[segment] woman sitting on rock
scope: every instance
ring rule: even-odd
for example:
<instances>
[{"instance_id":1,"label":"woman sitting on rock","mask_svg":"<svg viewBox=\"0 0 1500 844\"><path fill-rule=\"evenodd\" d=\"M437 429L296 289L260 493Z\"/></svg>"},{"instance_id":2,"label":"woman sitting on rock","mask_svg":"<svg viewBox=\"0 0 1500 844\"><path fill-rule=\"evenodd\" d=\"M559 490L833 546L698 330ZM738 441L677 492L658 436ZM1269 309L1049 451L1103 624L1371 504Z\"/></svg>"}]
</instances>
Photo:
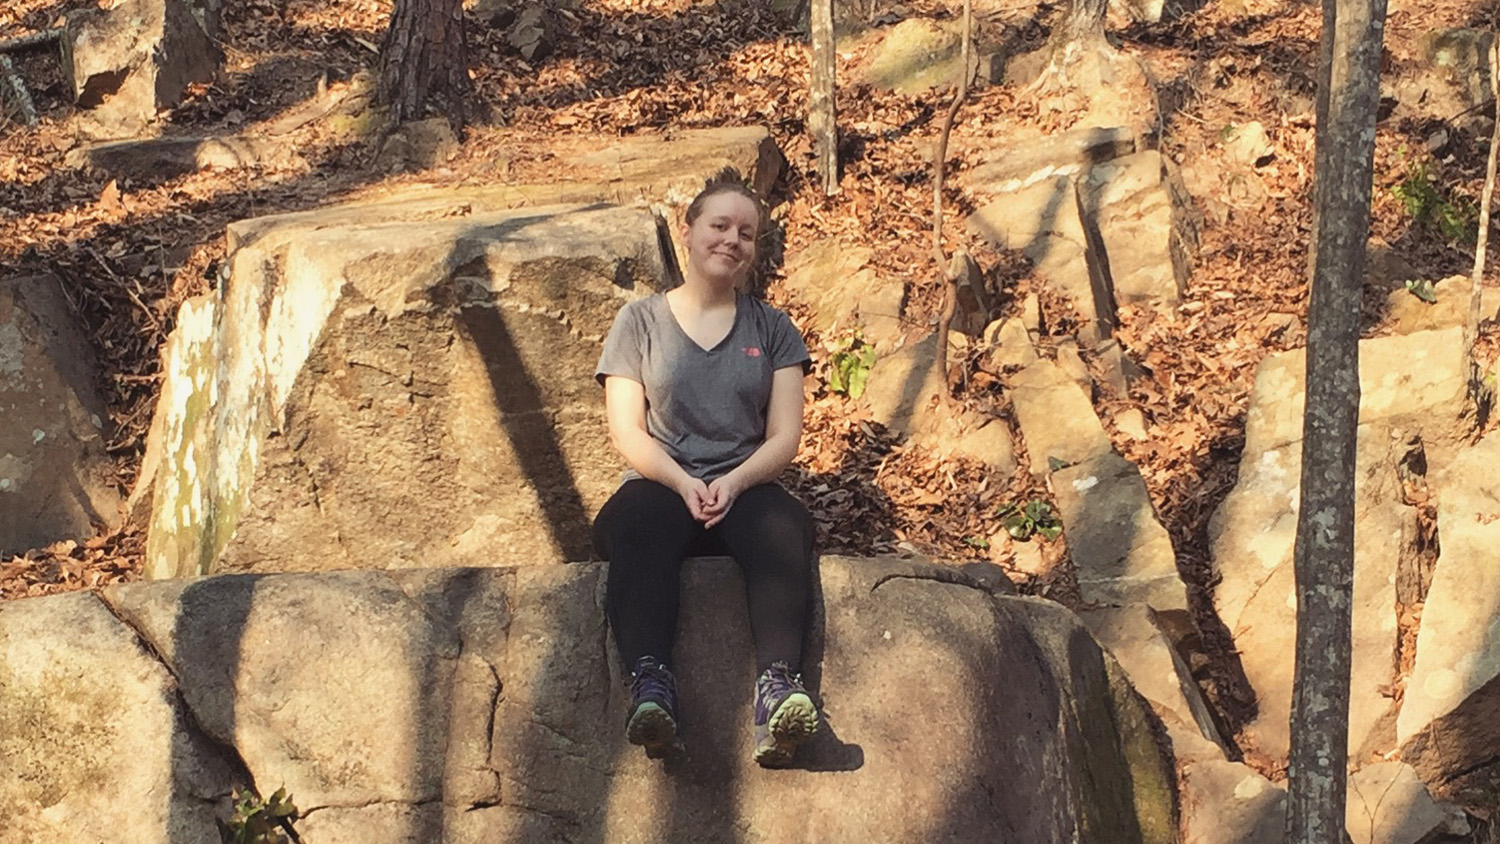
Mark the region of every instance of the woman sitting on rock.
<instances>
[{"instance_id":1,"label":"woman sitting on rock","mask_svg":"<svg viewBox=\"0 0 1500 844\"><path fill-rule=\"evenodd\" d=\"M688 207L682 235L688 253L684 284L622 307L606 340L596 375L605 387L608 429L629 468L624 482L598 514L593 529L594 548L609 561L606 602L608 618L632 685L626 737L658 759L677 743L676 681L669 667L678 617L680 572L686 555L729 554L743 570L759 675L754 688L755 761L766 767L784 766L817 729L819 713L800 680L802 642L809 605L814 526L805 507L774 481L797 452L802 427L803 379L810 365L805 342L785 314L741 290L753 264L766 215L760 200L733 173L713 179Z\"/></svg>"}]
</instances>

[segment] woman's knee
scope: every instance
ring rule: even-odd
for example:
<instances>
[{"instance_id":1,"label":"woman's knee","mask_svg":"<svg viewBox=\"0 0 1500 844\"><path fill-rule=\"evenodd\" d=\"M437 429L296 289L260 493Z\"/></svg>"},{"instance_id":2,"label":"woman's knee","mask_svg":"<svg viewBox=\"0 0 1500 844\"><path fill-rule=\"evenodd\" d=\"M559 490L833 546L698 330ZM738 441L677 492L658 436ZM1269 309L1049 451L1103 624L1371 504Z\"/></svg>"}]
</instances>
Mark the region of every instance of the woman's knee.
<instances>
[{"instance_id":1,"label":"woman's knee","mask_svg":"<svg viewBox=\"0 0 1500 844\"><path fill-rule=\"evenodd\" d=\"M747 503L751 504L748 520L756 529L770 531L780 534L791 533L811 539L815 530L811 514L803 503L779 485L772 483L757 486L741 497L754 496Z\"/></svg>"},{"instance_id":2,"label":"woman's knee","mask_svg":"<svg viewBox=\"0 0 1500 844\"><path fill-rule=\"evenodd\" d=\"M664 485L644 479L634 479L621 486L601 509L594 522L592 535L596 551L606 558L623 543L633 546L680 543L693 525L693 519L681 497Z\"/></svg>"}]
</instances>

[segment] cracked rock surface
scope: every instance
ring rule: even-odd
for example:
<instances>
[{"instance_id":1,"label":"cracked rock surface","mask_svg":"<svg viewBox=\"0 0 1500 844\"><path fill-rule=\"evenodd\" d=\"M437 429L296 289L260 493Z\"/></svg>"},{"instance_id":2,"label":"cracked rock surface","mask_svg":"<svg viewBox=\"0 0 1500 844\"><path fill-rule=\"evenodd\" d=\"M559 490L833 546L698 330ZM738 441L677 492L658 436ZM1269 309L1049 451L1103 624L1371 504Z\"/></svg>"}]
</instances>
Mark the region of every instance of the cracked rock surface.
<instances>
[{"instance_id":1,"label":"cracked rock surface","mask_svg":"<svg viewBox=\"0 0 1500 844\"><path fill-rule=\"evenodd\" d=\"M216 841L215 800L229 794L231 764L195 729L170 672L126 625L94 594L78 593L50 598L6 602L0 613L0 819L0 842L7 844L95 841L135 844Z\"/></svg>"},{"instance_id":2,"label":"cracked rock surface","mask_svg":"<svg viewBox=\"0 0 1500 844\"><path fill-rule=\"evenodd\" d=\"M1038 842L1169 842L1176 828L1171 772L1152 737L1145 705L1074 615L1055 604L1000 595L982 583L921 562L823 558L806 676L826 707L826 725L790 771L762 771L751 762L752 652L738 568L725 558L693 561L686 571L678 660L685 754L662 765L623 742L625 699L602 614L603 565L222 576L116 587L105 593L12 601L0 608L0 763L0 841L39 844L85 840L175 844L216 840L211 812L235 779L251 781L264 793L285 785L304 814L296 826L307 844L622 841L760 842L977 840L986 835Z\"/></svg>"}]
</instances>

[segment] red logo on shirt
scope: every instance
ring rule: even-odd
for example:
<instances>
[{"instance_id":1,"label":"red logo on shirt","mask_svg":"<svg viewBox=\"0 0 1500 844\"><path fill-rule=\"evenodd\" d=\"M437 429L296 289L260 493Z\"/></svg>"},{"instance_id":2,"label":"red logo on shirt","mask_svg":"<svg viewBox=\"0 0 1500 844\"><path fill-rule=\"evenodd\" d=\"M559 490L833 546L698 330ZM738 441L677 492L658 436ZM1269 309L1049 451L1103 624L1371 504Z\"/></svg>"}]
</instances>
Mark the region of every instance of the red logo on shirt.
<instances>
[{"instance_id":1,"label":"red logo on shirt","mask_svg":"<svg viewBox=\"0 0 1500 844\"><path fill-rule=\"evenodd\" d=\"M759 357L762 353L760 348L752 346L750 347L744 347L744 353L749 357Z\"/></svg>"}]
</instances>

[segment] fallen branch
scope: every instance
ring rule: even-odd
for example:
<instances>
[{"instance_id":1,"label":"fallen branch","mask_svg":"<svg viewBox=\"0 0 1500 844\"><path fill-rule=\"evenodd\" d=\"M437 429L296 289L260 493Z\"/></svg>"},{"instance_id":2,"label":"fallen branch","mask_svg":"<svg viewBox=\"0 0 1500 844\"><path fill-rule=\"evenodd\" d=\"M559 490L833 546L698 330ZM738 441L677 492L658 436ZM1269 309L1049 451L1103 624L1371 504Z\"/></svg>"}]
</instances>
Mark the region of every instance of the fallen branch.
<instances>
[{"instance_id":1,"label":"fallen branch","mask_svg":"<svg viewBox=\"0 0 1500 844\"><path fill-rule=\"evenodd\" d=\"M971 0L963 0L963 26L958 86L954 97L945 116L933 158L934 175L933 234L932 251L937 271L945 276L946 290L943 308L938 326L937 355L935 362L944 385L943 400L949 400L948 381L948 335L957 304L959 273L950 271L942 246L943 234L943 191L948 142L959 110L968 93L970 73L970 55L972 35L972 11Z\"/></svg>"},{"instance_id":2,"label":"fallen branch","mask_svg":"<svg viewBox=\"0 0 1500 844\"><path fill-rule=\"evenodd\" d=\"M15 53L33 51L51 47L60 42L62 31L61 27L37 32L26 35L0 40L0 53Z\"/></svg>"},{"instance_id":3,"label":"fallen branch","mask_svg":"<svg viewBox=\"0 0 1500 844\"><path fill-rule=\"evenodd\" d=\"M10 95L25 124L30 127L37 126L39 119L34 103L22 79L9 56L0 52L0 75L3 75L5 87L9 91Z\"/></svg>"}]
</instances>

